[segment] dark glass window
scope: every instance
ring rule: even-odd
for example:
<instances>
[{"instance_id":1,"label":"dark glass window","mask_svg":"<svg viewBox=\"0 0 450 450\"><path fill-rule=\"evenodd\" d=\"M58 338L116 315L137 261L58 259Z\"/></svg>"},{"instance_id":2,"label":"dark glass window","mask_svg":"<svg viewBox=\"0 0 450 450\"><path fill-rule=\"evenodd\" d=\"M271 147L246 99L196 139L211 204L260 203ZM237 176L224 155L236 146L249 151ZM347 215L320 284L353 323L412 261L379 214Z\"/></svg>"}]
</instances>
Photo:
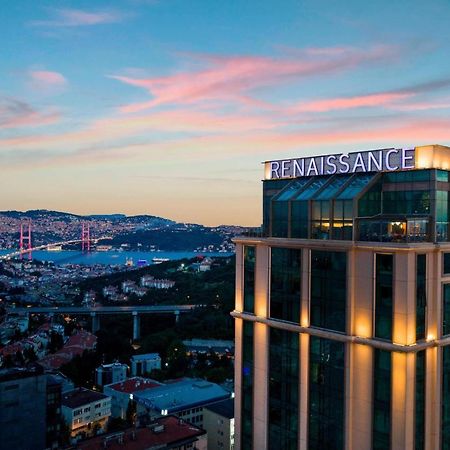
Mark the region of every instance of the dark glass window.
<instances>
[{"instance_id":1,"label":"dark glass window","mask_svg":"<svg viewBox=\"0 0 450 450\"><path fill-rule=\"evenodd\" d=\"M450 450L450 346L443 346L442 349L443 356L442 373L442 391L441 406L442 410L441 412L442 418L441 427L442 425L441 436L441 450Z\"/></svg>"},{"instance_id":2,"label":"dark glass window","mask_svg":"<svg viewBox=\"0 0 450 450\"><path fill-rule=\"evenodd\" d=\"M311 336L310 341L309 395L309 417L308 450L340 450L344 448L344 407L345 395L344 372L345 363L344 362L345 344L343 343Z\"/></svg>"},{"instance_id":3,"label":"dark glass window","mask_svg":"<svg viewBox=\"0 0 450 450\"><path fill-rule=\"evenodd\" d=\"M308 201L296 201L291 203L291 238L301 238L305 239L308 238L309 209Z\"/></svg>"},{"instance_id":4,"label":"dark glass window","mask_svg":"<svg viewBox=\"0 0 450 450\"><path fill-rule=\"evenodd\" d=\"M289 202L285 201L277 201L273 200L272 203L272 231L271 236L276 237L288 237L289 219Z\"/></svg>"},{"instance_id":5,"label":"dark glass window","mask_svg":"<svg viewBox=\"0 0 450 450\"><path fill-rule=\"evenodd\" d=\"M415 393L415 450L423 450L425 445L425 393L426 359L426 351L419 351L416 355Z\"/></svg>"},{"instance_id":6,"label":"dark glass window","mask_svg":"<svg viewBox=\"0 0 450 450\"><path fill-rule=\"evenodd\" d=\"M311 325L317 327L338 331L345 332L346 326L346 298L347 294L346 283L347 279L346 274L347 256L345 252L334 252L311 250L311 294L310 305Z\"/></svg>"},{"instance_id":7,"label":"dark glass window","mask_svg":"<svg viewBox=\"0 0 450 450\"><path fill-rule=\"evenodd\" d=\"M268 432L269 449L276 450L296 450L298 446L299 395L299 335L292 332L271 328L270 333L269 364L269 394L268 405L269 409Z\"/></svg>"},{"instance_id":8,"label":"dark glass window","mask_svg":"<svg viewBox=\"0 0 450 450\"><path fill-rule=\"evenodd\" d=\"M353 218L353 200L336 200L334 203L333 226L332 233L332 238L342 240L352 240Z\"/></svg>"},{"instance_id":9,"label":"dark glass window","mask_svg":"<svg viewBox=\"0 0 450 450\"><path fill-rule=\"evenodd\" d=\"M425 339L426 323L426 310L427 306L426 293L426 254L417 255L416 264L416 340Z\"/></svg>"},{"instance_id":10,"label":"dark glass window","mask_svg":"<svg viewBox=\"0 0 450 450\"><path fill-rule=\"evenodd\" d=\"M251 322L244 321L243 325L242 356L242 392L241 425L241 449L251 449L253 440L253 386L254 364L254 352L253 323Z\"/></svg>"},{"instance_id":11,"label":"dark glass window","mask_svg":"<svg viewBox=\"0 0 450 450\"><path fill-rule=\"evenodd\" d=\"M301 275L301 249L296 249L271 247L271 268L270 291L270 317L274 318L298 323L300 319L300 297Z\"/></svg>"},{"instance_id":12,"label":"dark glass window","mask_svg":"<svg viewBox=\"0 0 450 450\"><path fill-rule=\"evenodd\" d=\"M449 173L448 171L440 170L436 170L436 180L442 182L448 182L449 180Z\"/></svg>"},{"instance_id":13,"label":"dark glass window","mask_svg":"<svg viewBox=\"0 0 450 450\"><path fill-rule=\"evenodd\" d=\"M392 338L392 326L393 304L393 265L394 259L392 254L376 254L375 283L375 337L391 340Z\"/></svg>"},{"instance_id":14,"label":"dark glass window","mask_svg":"<svg viewBox=\"0 0 450 450\"><path fill-rule=\"evenodd\" d=\"M443 256L443 273L446 275L450 275L450 253L444 253Z\"/></svg>"},{"instance_id":15,"label":"dark glass window","mask_svg":"<svg viewBox=\"0 0 450 450\"><path fill-rule=\"evenodd\" d=\"M271 227L271 209L272 201L273 197L279 193L285 186L291 182L291 180L265 180L263 183L263 226L265 235L269 235Z\"/></svg>"},{"instance_id":16,"label":"dark glass window","mask_svg":"<svg viewBox=\"0 0 450 450\"><path fill-rule=\"evenodd\" d=\"M436 191L436 237L437 241L448 241L448 231L449 219L448 204L449 200L447 191Z\"/></svg>"},{"instance_id":17,"label":"dark glass window","mask_svg":"<svg viewBox=\"0 0 450 450\"><path fill-rule=\"evenodd\" d=\"M373 417L372 440L372 450L389 450L391 446L391 375L392 366L390 352L378 349L374 349L374 368L373 381L374 385L373 394Z\"/></svg>"},{"instance_id":18,"label":"dark glass window","mask_svg":"<svg viewBox=\"0 0 450 450\"><path fill-rule=\"evenodd\" d=\"M378 181L369 191L364 194L358 202L358 213L359 217L369 217L374 216L381 213L381 190L382 184Z\"/></svg>"},{"instance_id":19,"label":"dark glass window","mask_svg":"<svg viewBox=\"0 0 450 450\"><path fill-rule=\"evenodd\" d=\"M396 191L383 191L383 213L388 214L403 214L407 215L414 214L430 214L430 191L409 191L404 189Z\"/></svg>"},{"instance_id":20,"label":"dark glass window","mask_svg":"<svg viewBox=\"0 0 450 450\"><path fill-rule=\"evenodd\" d=\"M450 284L447 284L443 285L443 305L442 310L443 320L442 331L443 335L449 335L450 333Z\"/></svg>"},{"instance_id":21,"label":"dark glass window","mask_svg":"<svg viewBox=\"0 0 450 450\"><path fill-rule=\"evenodd\" d=\"M313 201L312 204L311 227L311 239L329 239L330 224L331 218L331 202L327 200L321 201Z\"/></svg>"},{"instance_id":22,"label":"dark glass window","mask_svg":"<svg viewBox=\"0 0 450 450\"><path fill-rule=\"evenodd\" d=\"M254 304L255 282L255 275L256 253L256 248L253 246L244 246L244 288L244 311L247 312L254 313Z\"/></svg>"}]
</instances>

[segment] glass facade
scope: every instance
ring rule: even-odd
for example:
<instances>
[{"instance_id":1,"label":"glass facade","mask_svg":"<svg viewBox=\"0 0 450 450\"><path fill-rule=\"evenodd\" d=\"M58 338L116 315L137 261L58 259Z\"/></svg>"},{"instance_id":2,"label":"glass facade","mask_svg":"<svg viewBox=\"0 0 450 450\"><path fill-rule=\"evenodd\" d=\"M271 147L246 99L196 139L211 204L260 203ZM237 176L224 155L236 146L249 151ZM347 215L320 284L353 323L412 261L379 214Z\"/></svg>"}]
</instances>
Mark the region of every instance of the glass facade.
<instances>
[{"instance_id":1,"label":"glass facade","mask_svg":"<svg viewBox=\"0 0 450 450\"><path fill-rule=\"evenodd\" d=\"M271 328L270 333L269 363L268 422L268 448L272 450L296 450L298 445L299 401L299 337L297 333Z\"/></svg>"},{"instance_id":2,"label":"glass facade","mask_svg":"<svg viewBox=\"0 0 450 450\"><path fill-rule=\"evenodd\" d=\"M271 247L271 266L270 289L270 317L273 318L298 323L300 319L301 269L301 250L297 249Z\"/></svg>"},{"instance_id":3,"label":"glass facade","mask_svg":"<svg viewBox=\"0 0 450 450\"><path fill-rule=\"evenodd\" d=\"M253 388L254 366L254 336L253 323L244 320L243 327L242 356L242 394L241 417L241 449L251 449L253 440Z\"/></svg>"},{"instance_id":4,"label":"glass facade","mask_svg":"<svg viewBox=\"0 0 450 450\"><path fill-rule=\"evenodd\" d=\"M443 292L442 315L442 321L443 319L442 328L442 334L445 335L449 335L450 333L450 284L444 284L443 287Z\"/></svg>"},{"instance_id":5,"label":"glass facade","mask_svg":"<svg viewBox=\"0 0 450 450\"><path fill-rule=\"evenodd\" d=\"M311 250L311 287L310 310L310 320L311 326L318 327L341 332L345 332L346 328L346 309L347 287L347 256L345 252L334 252Z\"/></svg>"},{"instance_id":6,"label":"glass facade","mask_svg":"<svg viewBox=\"0 0 450 450\"><path fill-rule=\"evenodd\" d=\"M420 340L425 339L426 327L426 310L427 306L426 287L426 254L419 254L416 258L416 340Z\"/></svg>"},{"instance_id":7,"label":"glass facade","mask_svg":"<svg viewBox=\"0 0 450 450\"><path fill-rule=\"evenodd\" d=\"M375 254L375 317L374 321L375 329L374 336L380 338L390 340L392 340L393 298L393 274L394 256L391 254Z\"/></svg>"},{"instance_id":8,"label":"glass facade","mask_svg":"<svg viewBox=\"0 0 450 450\"><path fill-rule=\"evenodd\" d=\"M244 256L244 269L243 273L244 289L243 295L244 303L244 311L247 312L254 313L254 306L255 284L255 274L256 252L256 248L253 246L244 246L243 250Z\"/></svg>"},{"instance_id":9,"label":"glass facade","mask_svg":"<svg viewBox=\"0 0 450 450\"><path fill-rule=\"evenodd\" d=\"M424 450L425 442L425 393L426 385L425 387L426 367L426 351L421 351L416 353L416 364L415 387L415 450Z\"/></svg>"},{"instance_id":10,"label":"glass facade","mask_svg":"<svg viewBox=\"0 0 450 450\"><path fill-rule=\"evenodd\" d=\"M446 275L450 275L450 253L444 253L443 256L443 274Z\"/></svg>"},{"instance_id":11,"label":"glass facade","mask_svg":"<svg viewBox=\"0 0 450 450\"><path fill-rule=\"evenodd\" d=\"M390 352L378 349L374 349L373 393L373 414L372 437L372 450L389 450L391 447L391 373L392 369L391 356Z\"/></svg>"},{"instance_id":12,"label":"glass facade","mask_svg":"<svg viewBox=\"0 0 450 450\"><path fill-rule=\"evenodd\" d=\"M345 364L344 360L345 344L339 342L310 336L309 396L308 450L344 450L344 433L345 389L344 376Z\"/></svg>"},{"instance_id":13,"label":"glass facade","mask_svg":"<svg viewBox=\"0 0 450 450\"><path fill-rule=\"evenodd\" d=\"M442 384L441 407L441 413L442 417L441 424L441 450L450 450L450 346L446 346L442 348Z\"/></svg>"}]
</instances>

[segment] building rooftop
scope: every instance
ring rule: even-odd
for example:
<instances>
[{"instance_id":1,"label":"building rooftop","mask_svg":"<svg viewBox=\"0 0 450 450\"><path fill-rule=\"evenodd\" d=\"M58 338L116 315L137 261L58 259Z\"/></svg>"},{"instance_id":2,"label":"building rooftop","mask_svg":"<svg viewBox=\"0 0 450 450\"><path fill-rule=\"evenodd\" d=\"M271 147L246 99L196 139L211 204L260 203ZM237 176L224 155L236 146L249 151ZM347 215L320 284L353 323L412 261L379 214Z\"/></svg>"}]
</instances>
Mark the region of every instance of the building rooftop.
<instances>
[{"instance_id":1,"label":"building rooftop","mask_svg":"<svg viewBox=\"0 0 450 450\"><path fill-rule=\"evenodd\" d=\"M27 368L15 367L4 369L0 369L0 382L5 382L20 379L38 376L43 374L43 369L37 365L33 365Z\"/></svg>"},{"instance_id":2,"label":"building rooftop","mask_svg":"<svg viewBox=\"0 0 450 450\"><path fill-rule=\"evenodd\" d=\"M163 384L153 380L140 377L134 377L128 379L124 381L111 384L104 386L114 390L118 392L122 392L130 394L136 392L161 386Z\"/></svg>"},{"instance_id":3,"label":"building rooftop","mask_svg":"<svg viewBox=\"0 0 450 450\"><path fill-rule=\"evenodd\" d=\"M158 419L158 421L147 427L134 430L130 429L117 433L106 435L96 437L77 444L77 449L82 450L96 450L106 448L109 450L121 450L125 448L128 450L139 450L177 448L182 445L196 441L198 437L205 435L205 431L189 423L183 421L174 416L169 416Z\"/></svg>"},{"instance_id":4,"label":"building rooftop","mask_svg":"<svg viewBox=\"0 0 450 450\"><path fill-rule=\"evenodd\" d=\"M180 381L139 392L135 394L134 399L145 406L159 411L163 414L168 414L226 399L230 397L230 393L225 390L217 384L201 380L191 379L187 378Z\"/></svg>"},{"instance_id":5,"label":"building rooftop","mask_svg":"<svg viewBox=\"0 0 450 450\"><path fill-rule=\"evenodd\" d=\"M80 388L64 393L61 401L62 405L71 408L76 408L86 404L101 400L108 398L108 396L98 392L82 388Z\"/></svg>"},{"instance_id":6,"label":"building rooftop","mask_svg":"<svg viewBox=\"0 0 450 450\"><path fill-rule=\"evenodd\" d=\"M207 406L206 408L216 414L226 418L230 419L234 418L234 399L226 399L228 400L221 401Z\"/></svg>"},{"instance_id":7,"label":"building rooftop","mask_svg":"<svg viewBox=\"0 0 450 450\"><path fill-rule=\"evenodd\" d=\"M135 361L139 361L151 359L160 359L160 355L157 353L146 353L148 354L133 355L131 358L131 360Z\"/></svg>"}]
</instances>

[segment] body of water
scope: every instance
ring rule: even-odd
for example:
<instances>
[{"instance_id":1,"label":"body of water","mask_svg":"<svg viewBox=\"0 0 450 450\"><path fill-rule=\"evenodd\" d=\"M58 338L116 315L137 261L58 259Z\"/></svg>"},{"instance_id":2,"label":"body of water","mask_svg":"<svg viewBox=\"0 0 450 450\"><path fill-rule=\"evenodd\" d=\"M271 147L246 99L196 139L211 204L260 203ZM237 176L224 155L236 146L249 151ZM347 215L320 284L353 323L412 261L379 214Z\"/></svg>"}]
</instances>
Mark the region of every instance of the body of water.
<instances>
[{"instance_id":1,"label":"body of water","mask_svg":"<svg viewBox=\"0 0 450 450\"><path fill-rule=\"evenodd\" d=\"M166 252L162 251L154 252L124 251L111 251L83 253L79 251L61 250L63 251L35 251L32 255L34 260L52 262L56 264L81 264L92 265L96 264L115 265L125 266L127 260L132 259L134 266L138 266L138 261L146 260L148 264L154 264L153 258L159 258L172 260L189 259L199 256L224 257L232 255L231 253L208 252L204 253L198 252L180 252L170 251ZM11 253L12 250L0 250L0 255ZM29 256L24 254L24 260Z\"/></svg>"}]
</instances>

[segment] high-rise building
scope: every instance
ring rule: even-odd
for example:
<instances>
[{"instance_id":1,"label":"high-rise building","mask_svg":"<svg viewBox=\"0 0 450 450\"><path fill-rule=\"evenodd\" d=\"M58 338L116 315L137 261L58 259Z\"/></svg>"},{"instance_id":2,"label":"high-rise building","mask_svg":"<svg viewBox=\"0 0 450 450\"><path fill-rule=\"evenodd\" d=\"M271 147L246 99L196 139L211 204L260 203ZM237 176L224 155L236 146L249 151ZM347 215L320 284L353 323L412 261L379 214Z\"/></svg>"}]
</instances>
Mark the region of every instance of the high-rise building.
<instances>
[{"instance_id":1,"label":"high-rise building","mask_svg":"<svg viewBox=\"0 0 450 450\"><path fill-rule=\"evenodd\" d=\"M236 449L253 450L445 450L450 449L450 240L449 235L450 147L434 145L409 149L387 149L345 154L336 154L266 162L263 186L263 226L261 232L236 239L236 304L233 313L236 324L236 390L235 405Z\"/></svg>"}]
</instances>

